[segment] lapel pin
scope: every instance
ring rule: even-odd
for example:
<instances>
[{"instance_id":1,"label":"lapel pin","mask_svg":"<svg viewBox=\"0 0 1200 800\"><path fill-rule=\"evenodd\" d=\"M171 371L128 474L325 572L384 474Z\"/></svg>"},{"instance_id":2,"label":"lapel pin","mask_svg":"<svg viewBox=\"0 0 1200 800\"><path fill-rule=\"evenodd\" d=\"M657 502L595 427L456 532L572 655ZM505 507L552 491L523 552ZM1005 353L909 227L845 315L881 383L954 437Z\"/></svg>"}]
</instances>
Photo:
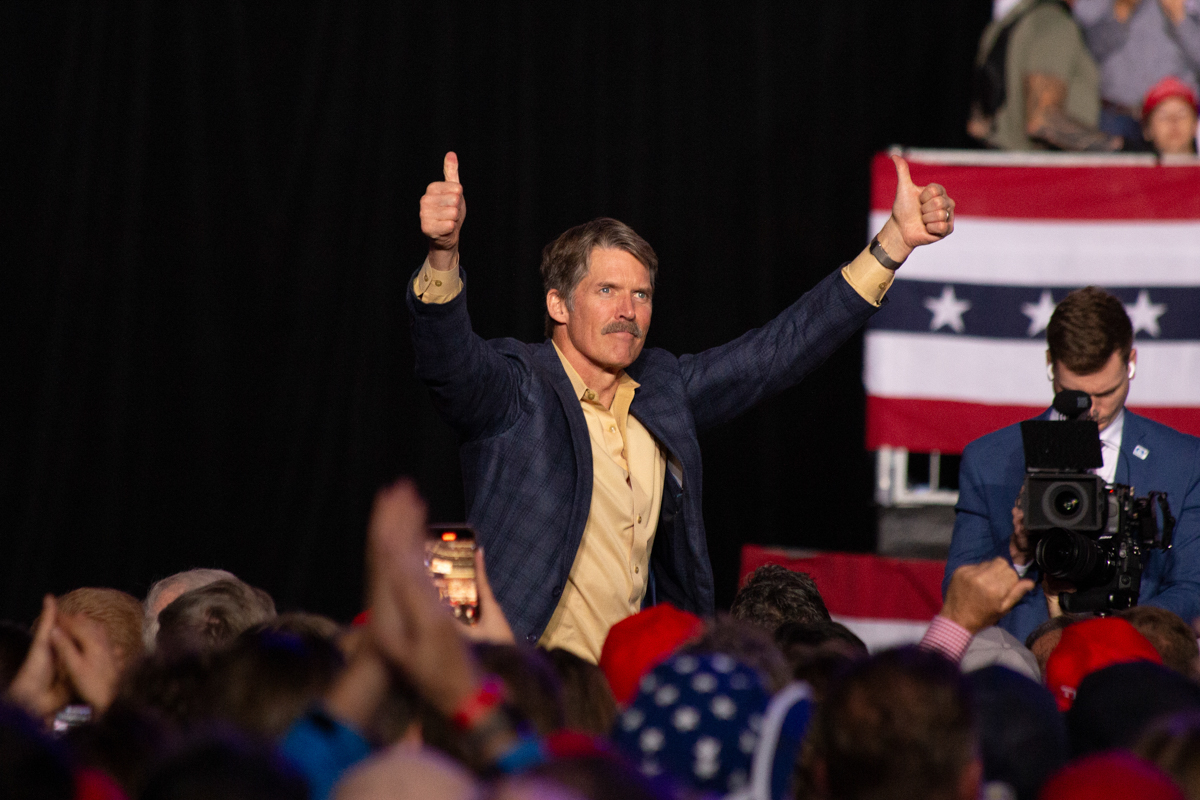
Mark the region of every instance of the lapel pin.
<instances>
[{"instance_id":1,"label":"lapel pin","mask_svg":"<svg viewBox=\"0 0 1200 800\"><path fill-rule=\"evenodd\" d=\"M1133 449L1132 454L1136 457L1141 460L1145 460L1149 454L1149 450L1142 445L1139 444Z\"/></svg>"}]
</instances>

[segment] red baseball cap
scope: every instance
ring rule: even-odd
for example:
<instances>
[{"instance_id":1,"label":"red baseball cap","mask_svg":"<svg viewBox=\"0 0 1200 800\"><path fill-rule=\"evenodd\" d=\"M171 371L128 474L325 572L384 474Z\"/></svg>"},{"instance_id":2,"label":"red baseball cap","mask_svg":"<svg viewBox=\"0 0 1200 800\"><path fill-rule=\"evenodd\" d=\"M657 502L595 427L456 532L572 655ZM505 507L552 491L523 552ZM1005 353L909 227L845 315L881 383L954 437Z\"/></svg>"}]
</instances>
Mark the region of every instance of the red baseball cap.
<instances>
[{"instance_id":1,"label":"red baseball cap","mask_svg":"<svg viewBox=\"0 0 1200 800\"><path fill-rule=\"evenodd\" d=\"M611 628L603 646L599 664L608 681L618 705L625 706L636 696L639 681L644 674L666 658L680 645L697 634L703 627L703 621L695 615L678 609L668 603L662 603L625 618Z\"/></svg>"},{"instance_id":2,"label":"red baseball cap","mask_svg":"<svg viewBox=\"0 0 1200 800\"><path fill-rule=\"evenodd\" d=\"M1199 109L1196 92L1180 79L1174 76L1167 76L1154 85L1147 93L1144 100L1142 112L1142 120L1145 121L1159 104L1172 97L1180 97L1190 104L1195 114Z\"/></svg>"},{"instance_id":3,"label":"red baseball cap","mask_svg":"<svg viewBox=\"0 0 1200 800\"><path fill-rule=\"evenodd\" d=\"M1045 671L1046 684L1054 696L1060 710L1066 712L1073 703L1079 683L1090 673L1111 665L1136 661L1147 661L1162 665L1162 659L1151 643L1128 622L1121 618L1103 617L1072 624L1063 630L1062 638L1047 660Z\"/></svg>"}]
</instances>

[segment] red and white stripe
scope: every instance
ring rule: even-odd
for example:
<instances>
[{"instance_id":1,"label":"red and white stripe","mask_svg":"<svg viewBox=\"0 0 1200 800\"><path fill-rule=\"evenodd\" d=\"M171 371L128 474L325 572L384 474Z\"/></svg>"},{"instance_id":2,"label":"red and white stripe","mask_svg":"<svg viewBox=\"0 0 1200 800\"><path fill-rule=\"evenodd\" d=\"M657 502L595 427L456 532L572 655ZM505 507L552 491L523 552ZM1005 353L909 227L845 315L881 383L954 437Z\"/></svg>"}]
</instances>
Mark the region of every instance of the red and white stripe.
<instances>
[{"instance_id":1,"label":"red and white stripe","mask_svg":"<svg viewBox=\"0 0 1200 800\"><path fill-rule=\"evenodd\" d=\"M1086 157L914 151L907 156L915 183L941 182L956 201L955 233L945 241L913 253L897 278L963 284L1028 286L1187 287L1200 285L1200 165L1160 167L1145 157ZM1053 400L1045 372L1045 338L1001 339L871 329L865 336L864 382L867 392L867 448L891 445L921 451L957 452L980 435L1040 413ZM1138 337L1138 372L1127 403L1133 410L1189 433L1200 434L1200 340L1159 341ZM870 230L878 230L889 215L896 181L892 163L882 154L875 159Z\"/></svg>"}]
</instances>

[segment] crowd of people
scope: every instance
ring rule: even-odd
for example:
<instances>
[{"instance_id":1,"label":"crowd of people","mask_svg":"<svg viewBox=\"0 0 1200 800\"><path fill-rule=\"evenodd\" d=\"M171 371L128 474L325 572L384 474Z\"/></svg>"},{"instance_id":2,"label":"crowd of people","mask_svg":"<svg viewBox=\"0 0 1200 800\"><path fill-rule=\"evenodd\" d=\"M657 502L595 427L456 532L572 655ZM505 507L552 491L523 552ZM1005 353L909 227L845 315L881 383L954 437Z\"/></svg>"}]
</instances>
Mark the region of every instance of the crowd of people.
<instances>
[{"instance_id":1,"label":"crowd of people","mask_svg":"<svg viewBox=\"0 0 1200 800\"><path fill-rule=\"evenodd\" d=\"M1200 654L1193 629L1169 611L1145 605L1108 617L1056 617L1021 642L993 625L1033 587L1002 558L956 569L940 612L920 644L869 654L861 639L831 617L812 578L773 564L749 574L727 614L705 619L663 603L630 616L609 631L598 665L560 648L548 651L517 641L490 588L482 555L476 557L480 613L473 626L456 619L425 572L425 507L411 484L403 480L379 493L368 530L368 609L348 626L314 613L278 613L270 596L222 570L194 569L156 582L143 601L113 589L83 588L46 599L31 632L12 622L0 629L0 796L7 798L343 798L642 800L724 796L750 799L1200 797Z\"/></svg>"},{"instance_id":2,"label":"crowd of people","mask_svg":"<svg viewBox=\"0 0 1200 800\"><path fill-rule=\"evenodd\" d=\"M1200 9L1186 0L999 0L995 18L983 34L976 60L976 75L968 133L986 145L1007 150L1052 149L1089 152L1152 151L1166 157L1197 154L1198 82L1200 78Z\"/></svg>"},{"instance_id":3,"label":"crowd of people","mask_svg":"<svg viewBox=\"0 0 1200 800\"><path fill-rule=\"evenodd\" d=\"M1104 454L1097 476L1168 488L1179 521L1174 552L1153 554L1139 571L1141 605L1102 615L1062 613L1058 590L1037 577L1019 488L1024 472L1016 427L999 431L969 446L942 607L919 644L875 653L830 614L809 576L769 565L748 576L727 614L717 614L700 499L703 473L698 434L799 381L878 311L904 259L954 232L954 202L940 185L915 186L903 159L895 158L897 188L891 215L869 245L764 326L704 353L679 357L646 345L659 260L650 245L627 225L604 217L568 230L545 248L541 267L546 299L546 341L484 340L472 331L458 242L466 208L457 155L449 152L419 206L430 251L406 291L418 376L461 441L468 514L486 548L475 553L479 613L464 623L439 598L425 565L426 510L413 485L403 480L378 493L367 533L365 610L350 625L303 611L278 612L270 595L219 569L194 569L159 580L142 601L116 589L87 587L46 599L33 624L0 623L0 798L176 799L331 798L682 800L710 796L766 800L1200 798L1200 652L1190 618L1200 612L1200 442L1123 410L1137 364L1131 325L1120 301L1096 288L1074 293L1060 304L1048 328L1047 377L1055 390L1088 395ZM1074 0L1021 0L984 33L972 134L1000 148L1111 151L1149 146L1164 155L1195 153L1200 12L1181 0Z\"/></svg>"}]
</instances>

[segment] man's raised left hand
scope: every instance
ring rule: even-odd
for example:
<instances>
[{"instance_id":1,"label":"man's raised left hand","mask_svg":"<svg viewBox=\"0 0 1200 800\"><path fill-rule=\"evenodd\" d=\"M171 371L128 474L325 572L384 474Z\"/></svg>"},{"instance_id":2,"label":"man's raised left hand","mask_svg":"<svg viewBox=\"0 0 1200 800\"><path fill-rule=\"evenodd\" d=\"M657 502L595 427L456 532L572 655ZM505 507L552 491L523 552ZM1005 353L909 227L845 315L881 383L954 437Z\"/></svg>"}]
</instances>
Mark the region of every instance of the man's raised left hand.
<instances>
[{"instance_id":1,"label":"man's raised left hand","mask_svg":"<svg viewBox=\"0 0 1200 800\"><path fill-rule=\"evenodd\" d=\"M949 235L953 230L954 201L948 196L944 187L936 183L920 186L914 184L906 160L893 154L892 159L896 167L898 183L892 211L892 218L896 223L905 245L910 249L935 242Z\"/></svg>"}]
</instances>

